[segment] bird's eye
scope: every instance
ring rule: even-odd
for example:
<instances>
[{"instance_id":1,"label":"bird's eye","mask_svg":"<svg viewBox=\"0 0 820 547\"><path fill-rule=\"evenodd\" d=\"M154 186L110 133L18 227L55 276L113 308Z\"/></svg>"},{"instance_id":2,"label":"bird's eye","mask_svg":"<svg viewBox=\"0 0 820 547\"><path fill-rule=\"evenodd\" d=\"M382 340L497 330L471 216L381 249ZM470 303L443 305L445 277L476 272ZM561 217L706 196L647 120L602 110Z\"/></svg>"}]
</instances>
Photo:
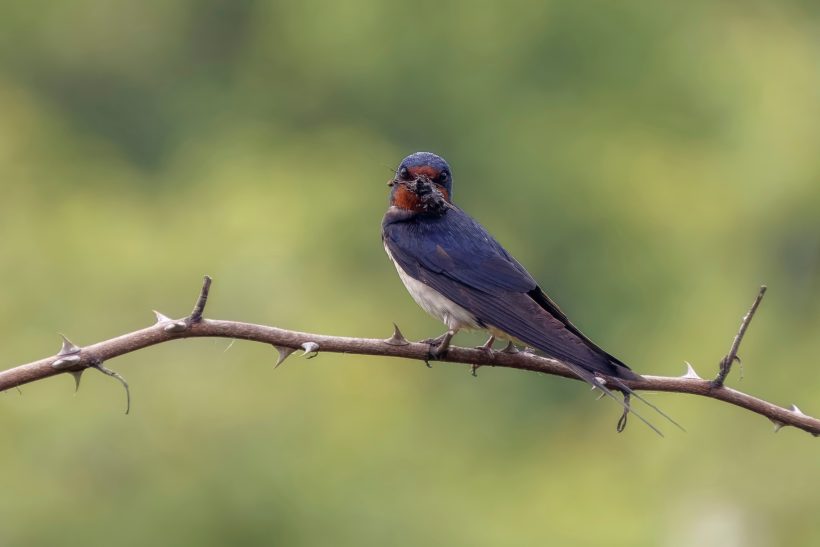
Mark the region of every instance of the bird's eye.
<instances>
[{"instance_id":1,"label":"bird's eye","mask_svg":"<svg viewBox=\"0 0 820 547\"><path fill-rule=\"evenodd\" d=\"M446 171L442 171L439 176L438 178L441 183L446 183L449 178L449 173Z\"/></svg>"},{"instance_id":2,"label":"bird's eye","mask_svg":"<svg viewBox=\"0 0 820 547\"><path fill-rule=\"evenodd\" d=\"M398 174L401 179L408 179L409 177L409 172L407 168L405 167L401 167Z\"/></svg>"}]
</instances>

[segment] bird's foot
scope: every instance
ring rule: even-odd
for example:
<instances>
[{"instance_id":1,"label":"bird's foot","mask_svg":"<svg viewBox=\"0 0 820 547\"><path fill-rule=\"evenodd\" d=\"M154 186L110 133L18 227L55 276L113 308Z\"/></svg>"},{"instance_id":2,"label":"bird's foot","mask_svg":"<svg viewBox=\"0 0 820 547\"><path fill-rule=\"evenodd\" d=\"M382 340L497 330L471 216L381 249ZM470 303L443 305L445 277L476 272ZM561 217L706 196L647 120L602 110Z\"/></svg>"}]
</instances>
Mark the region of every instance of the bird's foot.
<instances>
[{"instance_id":1,"label":"bird's foot","mask_svg":"<svg viewBox=\"0 0 820 547\"><path fill-rule=\"evenodd\" d=\"M439 345L447 337L448 333L447 331L441 335L437 337L433 338L427 338L419 341L419 343L422 343L435 346Z\"/></svg>"},{"instance_id":2,"label":"bird's foot","mask_svg":"<svg viewBox=\"0 0 820 547\"><path fill-rule=\"evenodd\" d=\"M431 367L429 360L437 360L446 354L446 353L449 348L451 340L455 334L455 330L450 330L436 338L422 341L429 344L428 354L425 362L430 369Z\"/></svg>"},{"instance_id":3,"label":"bird's foot","mask_svg":"<svg viewBox=\"0 0 820 547\"><path fill-rule=\"evenodd\" d=\"M435 342L430 343L430 346L428 352L428 358L431 360L436 360L444 356L447 352L449 348L449 340L447 340L446 343L443 341L437 343Z\"/></svg>"}]
</instances>

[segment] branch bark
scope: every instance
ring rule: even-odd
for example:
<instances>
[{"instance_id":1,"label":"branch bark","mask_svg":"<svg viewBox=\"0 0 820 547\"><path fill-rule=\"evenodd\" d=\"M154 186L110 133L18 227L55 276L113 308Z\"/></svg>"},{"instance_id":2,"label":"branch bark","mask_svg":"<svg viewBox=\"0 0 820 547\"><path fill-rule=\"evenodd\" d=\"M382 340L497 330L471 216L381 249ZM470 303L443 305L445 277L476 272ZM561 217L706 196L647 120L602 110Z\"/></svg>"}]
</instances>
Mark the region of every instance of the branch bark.
<instances>
[{"instance_id":1,"label":"branch bark","mask_svg":"<svg viewBox=\"0 0 820 547\"><path fill-rule=\"evenodd\" d=\"M79 376L85 369L93 368L118 379L128 388L123 378L102 365L110 359L151 346L179 339L202 337L216 337L254 341L273 345L280 352L277 365L295 351L301 349L309 359L319 352L344 353L404 358L425 362L429 357L429 344L407 341L397 328L389 339L343 337L288 330L275 327L234 321L202 318L211 281L207 275L192 314L176 321L156 312L157 322L152 326L80 348L66 339L58 354L0 372L0 392L66 372L74 374L79 383ZM639 381L622 381L631 390L681 393L701 396L725 402L764 416L774 423L776 431L785 426L791 426L820 437L820 419L806 415L795 406L785 408L725 386L699 377L689 364L687 373L680 377L645 376ZM578 380L570 370L559 361L525 352L514 353L452 346L439 361L478 366L504 367L543 373ZM730 352L720 363L735 361L742 338L766 288L762 288L751 310L743 320Z\"/></svg>"}]
</instances>

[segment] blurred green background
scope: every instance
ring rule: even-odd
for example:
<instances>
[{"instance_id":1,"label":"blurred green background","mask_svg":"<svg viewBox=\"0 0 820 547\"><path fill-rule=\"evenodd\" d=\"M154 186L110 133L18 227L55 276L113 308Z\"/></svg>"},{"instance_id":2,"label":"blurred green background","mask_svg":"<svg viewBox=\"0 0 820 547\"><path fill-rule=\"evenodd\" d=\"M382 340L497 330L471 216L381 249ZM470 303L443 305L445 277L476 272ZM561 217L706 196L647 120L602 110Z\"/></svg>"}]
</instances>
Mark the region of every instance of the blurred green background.
<instances>
[{"instance_id":1,"label":"blurred green background","mask_svg":"<svg viewBox=\"0 0 820 547\"><path fill-rule=\"evenodd\" d=\"M55 353L61 331L81 346L149 325L152 307L174 317L188 313L205 272L216 279L207 315L341 335L387 337L394 320L415 340L442 332L409 298L382 249L379 230L392 169L409 152L429 149L445 156L454 168L456 202L486 225L593 339L643 373L680 375L690 360L702 375L713 375L760 283L771 287L743 345L744 379L733 371L729 385L815 415L820 414L820 68L820 10L816 2L508 2L116 1L0 3L0 318L3 368ZM130 381L134 400L131 416L123 416L124 394L110 378L87 372L77 396L67 374L0 394L0 545L451 545L796 546L820 544L819 441L791 428L777 434L762 417L705 399L669 394L648 395L689 429L659 438L637 422L617 435L618 408L576 382L508 370L482 369L475 380L463 366L326 354L308 362L295 356L274 372L275 352L261 344L191 339L141 351L107 363ZM460 334L462 346L481 339Z\"/></svg>"}]
</instances>

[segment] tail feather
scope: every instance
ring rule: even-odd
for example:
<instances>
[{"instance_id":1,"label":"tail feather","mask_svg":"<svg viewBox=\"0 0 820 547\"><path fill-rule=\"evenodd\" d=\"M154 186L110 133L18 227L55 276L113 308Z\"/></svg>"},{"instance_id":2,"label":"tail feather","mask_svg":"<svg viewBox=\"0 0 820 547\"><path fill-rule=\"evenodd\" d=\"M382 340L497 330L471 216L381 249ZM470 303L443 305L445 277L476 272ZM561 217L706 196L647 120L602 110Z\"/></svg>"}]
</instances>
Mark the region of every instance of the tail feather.
<instances>
[{"instance_id":1,"label":"tail feather","mask_svg":"<svg viewBox=\"0 0 820 547\"><path fill-rule=\"evenodd\" d=\"M643 380L643 377L633 371L623 362L611 355L601 350L601 352L608 361L609 366L613 373L608 375L612 377L632 381L638 381Z\"/></svg>"}]
</instances>

